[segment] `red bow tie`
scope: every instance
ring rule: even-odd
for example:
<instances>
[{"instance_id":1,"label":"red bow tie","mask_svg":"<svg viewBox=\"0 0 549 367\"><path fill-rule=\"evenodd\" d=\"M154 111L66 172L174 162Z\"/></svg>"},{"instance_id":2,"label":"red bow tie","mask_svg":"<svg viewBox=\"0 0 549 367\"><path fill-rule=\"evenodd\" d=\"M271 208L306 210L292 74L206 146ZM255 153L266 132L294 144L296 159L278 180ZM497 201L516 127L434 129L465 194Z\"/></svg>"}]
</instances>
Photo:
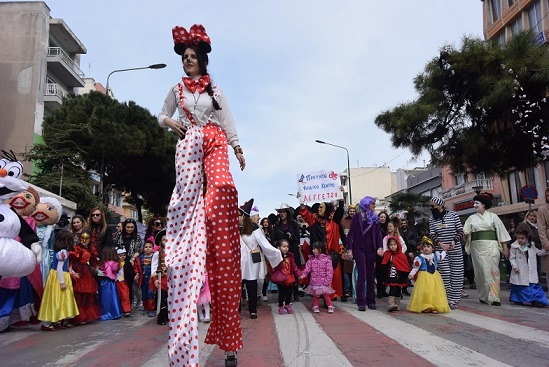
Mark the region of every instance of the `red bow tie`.
<instances>
[{"instance_id":1,"label":"red bow tie","mask_svg":"<svg viewBox=\"0 0 549 367\"><path fill-rule=\"evenodd\" d=\"M197 89L201 94L205 91L207 87L210 83L210 75L206 75L199 78L200 79L195 79L187 77L184 77L183 80L184 83L186 88L192 93L194 93Z\"/></svg>"}]
</instances>

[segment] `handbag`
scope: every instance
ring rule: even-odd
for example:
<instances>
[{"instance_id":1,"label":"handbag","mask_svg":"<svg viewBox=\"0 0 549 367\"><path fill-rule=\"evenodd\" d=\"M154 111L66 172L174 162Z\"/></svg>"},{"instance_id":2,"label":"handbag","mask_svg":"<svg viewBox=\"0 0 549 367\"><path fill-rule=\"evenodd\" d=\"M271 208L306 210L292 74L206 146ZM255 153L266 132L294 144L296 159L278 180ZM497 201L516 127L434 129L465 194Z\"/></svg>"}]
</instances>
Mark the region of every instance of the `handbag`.
<instances>
[{"instance_id":1,"label":"handbag","mask_svg":"<svg viewBox=\"0 0 549 367\"><path fill-rule=\"evenodd\" d=\"M251 251L252 262L255 263L260 263L262 261L261 258L261 254L259 250L257 249Z\"/></svg>"},{"instance_id":2,"label":"handbag","mask_svg":"<svg viewBox=\"0 0 549 367\"><path fill-rule=\"evenodd\" d=\"M287 277L284 271L284 270L279 268L272 273L271 278L271 282L275 284L283 284L287 281Z\"/></svg>"},{"instance_id":3,"label":"handbag","mask_svg":"<svg viewBox=\"0 0 549 367\"><path fill-rule=\"evenodd\" d=\"M252 250L250 246L246 243L246 242L242 237L242 239L245 244L250 250L250 252L253 264L254 263L259 263L262 261L261 258L261 253L259 249L256 249L258 248Z\"/></svg>"},{"instance_id":4,"label":"handbag","mask_svg":"<svg viewBox=\"0 0 549 367\"><path fill-rule=\"evenodd\" d=\"M334 251L329 251L328 253L331 258L332 262L332 265L335 270L339 264L340 260L340 256L338 252Z\"/></svg>"}]
</instances>

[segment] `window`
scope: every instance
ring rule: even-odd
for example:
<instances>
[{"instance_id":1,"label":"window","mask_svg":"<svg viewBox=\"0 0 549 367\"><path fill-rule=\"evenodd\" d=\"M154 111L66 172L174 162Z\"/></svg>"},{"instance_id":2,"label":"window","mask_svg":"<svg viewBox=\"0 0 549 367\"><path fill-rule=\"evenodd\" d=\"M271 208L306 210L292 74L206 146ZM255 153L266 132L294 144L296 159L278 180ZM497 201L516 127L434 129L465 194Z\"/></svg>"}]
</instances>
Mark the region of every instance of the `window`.
<instances>
[{"instance_id":1,"label":"window","mask_svg":"<svg viewBox=\"0 0 549 367\"><path fill-rule=\"evenodd\" d=\"M486 179L485 173L477 173L474 175L474 179L477 180L482 180Z\"/></svg>"},{"instance_id":2,"label":"window","mask_svg":"<svg viewBox=\"0 0 549 367\"><path fill-rule=\"evenodd\" d=\"M497 43L498 45L503 46L505 43L505 32L504 30L500 32L495 36L493 37L493 41Z\"/></svg>"},{"instance_id":3,"label":"window","mask_svg":"<svg viewBox=\"0 0 549 367\"><path fill-rule=\"evenodd\" d=\"M515 172L510 173L508 177L508 178L510 197L511 204L521 202L522 200L520 193L521 184L519 175L517 171L513 171Z\"/></svg>"},{"instance_id":4,"label":"window","mask_svg":"<svg viewBox=\"0 0 549 367\"><path fill-rule=\"evenodd\" d=\"M467 182L468 182L467 174L457 174L459 175L455 175L456 181L457 186L462 185Z\"/></svg>"},{"instance_id":5,"label":"window","mask_svg":"<svg viewBox=\"0 0 549 367\"><path fill-rule=\"evenodd\" d=\"M490 0L489 7L490 5L490 10L492 21L493 23L501 17L501 4L500 0Z\"/></svg>"},{"instance_id":6,"label":"window","mask_svg":"<svg viewBox=\"0 0 549 367\"><path fill-rule=\"evenodd\" d=\"M535 168L531 167L532 168L527 168L525 171L526 185L530 185L534 187L536 187L535 172Z\"/></svg>"},{"instance_id":7,"label":"window","mask_svg":"<svg viewBox=\"0 0 549 367\"><path fill-rule=\"evenodd\" d=\"M513 36L523 31L523 27L522 18L519 14L519 17L513 22L509 25L509 28L512 36Z\"/></svg>"},{"instance_id":8,"label":"window","mask_svg":"<svg viewBox=\"0 0 549 367\"><path fill-rule=\"evenodd\" d=\"M542 23L541 6L541 2L542 1L538 0L528 9L528 13L529 29L531 29L535 35L542 31Z\"/></svg>"}]
</instances>

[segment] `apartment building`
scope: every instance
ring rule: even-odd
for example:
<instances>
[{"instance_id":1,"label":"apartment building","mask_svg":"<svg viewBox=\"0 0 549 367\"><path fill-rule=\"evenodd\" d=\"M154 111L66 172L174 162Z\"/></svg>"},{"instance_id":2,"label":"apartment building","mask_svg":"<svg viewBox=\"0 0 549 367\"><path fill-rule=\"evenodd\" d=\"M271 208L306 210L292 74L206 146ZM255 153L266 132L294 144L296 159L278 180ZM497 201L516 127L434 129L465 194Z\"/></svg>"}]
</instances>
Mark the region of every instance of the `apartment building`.
<instances>
[{"instance_id":1,"label":"apartment building","mask_svg":"<svg viewBox=\"0 0 549 367\"><path fill-rule=\"evenodd\" d=\"M502 44L518 33L525 30L532 30L536 41L541 45L546 45L548 41L547 34L549 27L549 0L483 0L483 25L485 40L494 40ZM544 195L545 188L549 187L549 162L545 161L544 163L526 170L512 172L501 180L501 199L498 206L493 211L500 215L510 215L529 209L521 194L521 189L527 185L535 188L538 193L538 198L531 207L537 208L545 202Z\"/></svg>"},{"instance_id":2,"label":"apartment building","mask_svg":"<svg viewBox=\"0 0 549 367\"><path fill-rule=\"evenodd\" d=\"M42 124L44 117L62 105L62 98L75 88L84 87L83 73L80 69L80 55L87 53L86 49L82 43L62 19L55 19L50 16L50 9L45 2L38 1L34 2L0 2L0 50L0 81L0 124L1 128L0 141L0 149L10 149L17 153L27 152L34 144L42 142ZM32 164L25 161L25 172L32 172Z\"/></svg>"}]
</instances>

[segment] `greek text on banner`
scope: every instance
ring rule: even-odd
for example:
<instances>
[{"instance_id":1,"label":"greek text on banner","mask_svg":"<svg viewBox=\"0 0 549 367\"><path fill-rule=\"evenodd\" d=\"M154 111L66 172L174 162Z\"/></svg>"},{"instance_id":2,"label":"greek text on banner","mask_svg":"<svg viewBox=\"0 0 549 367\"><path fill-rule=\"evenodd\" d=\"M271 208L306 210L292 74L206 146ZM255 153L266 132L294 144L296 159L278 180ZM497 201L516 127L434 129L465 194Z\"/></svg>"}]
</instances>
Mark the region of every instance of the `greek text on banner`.
<instances>
[{"instance_id":1,"label":"greek text on banner","mask_svg":"<svg viewBox=\"0 0 549 367\"><path fill-rule=\"evenodd\" d=\"M332 170L330 171L322 170L324 171L318 171L306 173L297 173L298 194L300 203L307 204L337 200L341 200L343 197L340 187L341 183L340 182L339 174Z\"/></svg>"}]
</instances>

